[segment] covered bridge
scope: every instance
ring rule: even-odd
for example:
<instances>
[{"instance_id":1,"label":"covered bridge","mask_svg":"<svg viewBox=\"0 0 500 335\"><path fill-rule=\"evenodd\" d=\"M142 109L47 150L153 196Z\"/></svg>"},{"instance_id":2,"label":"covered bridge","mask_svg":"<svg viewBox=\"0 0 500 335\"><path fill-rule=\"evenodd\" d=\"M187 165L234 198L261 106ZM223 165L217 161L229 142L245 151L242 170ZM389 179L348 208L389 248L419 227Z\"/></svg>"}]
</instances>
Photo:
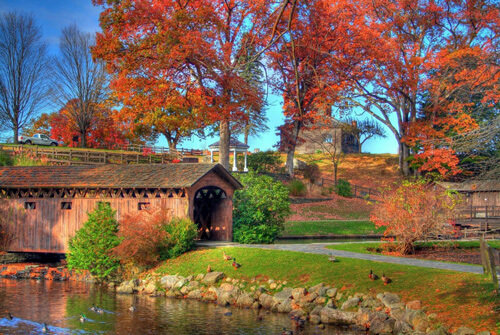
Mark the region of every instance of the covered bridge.
<instances>
[{"instance_id":1,"label":"covered bridge","mask_svg":"<svg viewBox=\"0 0 500 335\"><path fill-rule=\"evenodd\" d=\"M125 214L147 209L161 208L169 210L172 216L181 217L189 217L199 226L199 239L232 240L232 200L234 191L242 186L221 164L186 164L148 165L55 166L11 167L0 167L0 211L14 218L15 241L9 247L9 251L65 253L67 249L69 240L87 219L87 213L96 208L98 202L108 202L117 213L118 221Z\"/></svg>"}]
</instances>

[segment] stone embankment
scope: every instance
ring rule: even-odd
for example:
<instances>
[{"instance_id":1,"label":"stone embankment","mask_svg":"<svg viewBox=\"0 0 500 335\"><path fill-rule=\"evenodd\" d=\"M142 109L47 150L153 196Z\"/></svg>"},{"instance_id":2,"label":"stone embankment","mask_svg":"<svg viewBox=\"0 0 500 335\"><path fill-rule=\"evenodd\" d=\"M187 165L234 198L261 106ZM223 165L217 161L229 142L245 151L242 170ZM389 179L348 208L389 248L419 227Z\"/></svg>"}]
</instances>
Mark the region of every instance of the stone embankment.
<instances>
[{"instance_id":1,"label":"stone embankment","mask_svg":"<svg viewBox=\"0 0 500 335\"><path fill-rule=\"evenodd\" d=\"M16 263L14 264L0 264L0 278L19 279L28 279L51 280L60 280L58 281L72 280L92 282L93 280L91 276L86 272L78 274L73 271L69 271L65 266L59 266L55 267L42 264L28 263Z\"/></svg>"},{"instance_id":2,"label":"stone embankment","mask_svg":"<svg viewBox=\"0 0 500 335\"><path fill-rule=\"evenodd\" d=\"M348 297L339 289L321 283L309 288L294 288L286 287L286 282L269 280L264 284L255 280L247 281L228 278L221 272L210 272L186 277L175 275L166 275L160 278L150 276L144 279L138 279L126 281L116 286L116 292L122 294L132 294L136 293L154 296L164 296L182 299L192 299L216 303L222 306L236 306L242 308L263 309L283 313L289 313L292 319L300 321L308 321L322 328L325 324L343 326L348 326L366 331L370 334L418 334L441 335L450 334L447 329L440 327L435 330L432 326L435 315L427 315L422 308L420 301L403 302L397 294L387 292L379 294L375 297L358 293ZM472 329L460 327L452 334L457 335L489 335L489 332L476 332Z\"/></svg>"}]
</instances>

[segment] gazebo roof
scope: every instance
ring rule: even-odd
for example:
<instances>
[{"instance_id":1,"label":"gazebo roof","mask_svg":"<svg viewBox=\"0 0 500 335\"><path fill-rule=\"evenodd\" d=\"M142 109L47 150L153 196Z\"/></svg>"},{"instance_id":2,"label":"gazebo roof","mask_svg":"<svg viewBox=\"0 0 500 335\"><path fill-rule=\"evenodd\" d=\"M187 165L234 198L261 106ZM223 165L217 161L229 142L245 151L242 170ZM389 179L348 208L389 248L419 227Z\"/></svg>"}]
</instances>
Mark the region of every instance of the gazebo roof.
<instances>
[{"instance_id":1,"label":"gazebo roof","mask_svg":"<svg viewBox=\"0 0 500 335\"><path fill-rule=\"evenodd\" d=\"M240 141L233 137L230 138L230 143L229 148L232 149L236 149L246 150L250 147L249 146L241 142ZM210 145L209 144L209 149L219 149L220 147L220 141L218 141L214 143Z\"/></svg>"}]
</instances>

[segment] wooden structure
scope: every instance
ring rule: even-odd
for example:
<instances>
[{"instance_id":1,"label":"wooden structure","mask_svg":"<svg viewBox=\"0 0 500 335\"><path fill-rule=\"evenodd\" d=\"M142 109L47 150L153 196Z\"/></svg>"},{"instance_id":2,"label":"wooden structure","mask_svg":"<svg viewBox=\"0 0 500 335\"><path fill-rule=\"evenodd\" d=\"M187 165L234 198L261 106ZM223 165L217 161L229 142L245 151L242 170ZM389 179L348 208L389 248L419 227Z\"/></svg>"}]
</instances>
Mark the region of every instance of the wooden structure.
<instances>
[{"instance_id":1,"label":"wooden structure","mask_svg":"<svg viewBox=\"0 0 500 335\"><path fill-rule=\"evenodd\" d=\"M456 223L467 230L469 234L475 231L479 233L494 233L498 234L500 231L500 181L496 180L472 180L460 183L446 182L438 182L436 186L445 189L457 191L461 195L462 201L456 211Z\"/></svg>"},{"instance_id":2,"label":"wooden structure","mask_svg":"<svg viewBox=\"0 0 500 335\"><path fill-rule=\"evenodd\" d=\"M233 192L242 186L221 164L185 164L145 165L52 166L16 167L0 167L0 206L6 214L13 215L15 240L9 251L63 253L67 251L68 241L87 219L87 213L96 208L98 202L108 202L117 212L118 221L125 214L151 208L162 208L170 211L171 216L182 217L189 217L199 226L199 238L218 240L232 240L232 200Z\"/></svg>"}]
</instances>

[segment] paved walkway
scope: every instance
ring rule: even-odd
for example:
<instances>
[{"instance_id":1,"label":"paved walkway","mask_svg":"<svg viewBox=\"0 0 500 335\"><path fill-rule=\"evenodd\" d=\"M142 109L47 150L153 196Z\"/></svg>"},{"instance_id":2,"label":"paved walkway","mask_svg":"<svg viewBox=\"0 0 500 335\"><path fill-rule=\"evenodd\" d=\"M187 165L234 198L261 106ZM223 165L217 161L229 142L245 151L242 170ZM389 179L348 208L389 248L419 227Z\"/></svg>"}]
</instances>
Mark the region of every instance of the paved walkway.
<instances>
[{"instance_id":1,"label":"paved walkway","mask_svg":"<svg viewBox=\"0 0 500 335\"><path fill-rule=\"evenodd\" d=\"M224 246L256 248L278 250L293 251L316 254L331 255L339 257L351 258L396 264L415 266L429 268L448 270L471 273L483 274L483 270L481 266L473 265L467 265L448 263L436 261L423 260L411 258L397 257L370 254L366 254L351 252L340 250L326 249L326 246L331 245L336 243L321 243L299 244L282 244L260 245L246 245L230 242L199 242L197 245L209 247L220 247Z\"/></svg>"}]
</instances>

